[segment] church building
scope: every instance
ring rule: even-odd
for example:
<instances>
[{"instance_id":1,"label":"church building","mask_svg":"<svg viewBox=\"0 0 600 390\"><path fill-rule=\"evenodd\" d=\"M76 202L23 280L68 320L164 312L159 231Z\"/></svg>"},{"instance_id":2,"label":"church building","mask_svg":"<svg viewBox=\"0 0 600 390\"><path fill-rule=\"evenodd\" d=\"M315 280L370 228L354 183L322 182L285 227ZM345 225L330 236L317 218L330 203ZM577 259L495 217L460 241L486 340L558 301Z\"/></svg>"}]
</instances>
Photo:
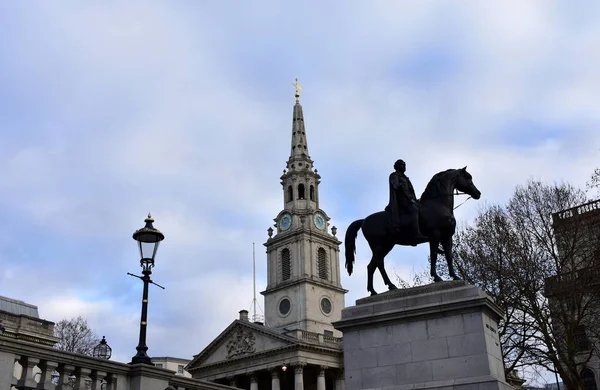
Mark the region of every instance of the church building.
<instances>
[{"instance_id":1,"label":"church building","mask_svg":"<svg viewBox=\"0 0 600 390\"><path fill-rule=\"evenodd\" d=\"M343 369L342 334L333 327L332 323L341 319L346 290L341 287L339 255L341 242L337 239L335 226L329 228L329 216L319 205L319 187L321 178L309 154L303 111L299 99L300 86L296 83L290 154L281 177L283 208L274 219L276 230L270 227L265 245L267 256L267 287L262 293L265 300L265 322L251 321L246 310L240 311L239 316L214 340L187 365L186 369L193 377L250 390L340 390L344 388Z\"/></svg>"}]
</instances>

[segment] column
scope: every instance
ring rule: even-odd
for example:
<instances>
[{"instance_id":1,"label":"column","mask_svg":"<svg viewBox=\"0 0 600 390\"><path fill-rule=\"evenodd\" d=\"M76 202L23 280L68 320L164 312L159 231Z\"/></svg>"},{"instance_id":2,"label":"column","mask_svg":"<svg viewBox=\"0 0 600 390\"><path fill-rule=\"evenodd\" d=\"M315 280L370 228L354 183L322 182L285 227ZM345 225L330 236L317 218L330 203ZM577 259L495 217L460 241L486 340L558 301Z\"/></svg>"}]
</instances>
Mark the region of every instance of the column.
<instances>
[{"instance_id":1,"label":"column","mask_svg":"<svg viewBox=\"0 0 600 390\"><path fill-rule=\"evenodd\" d=\"M37 358L27 357L21 357L19 363L22 367L21 378L17 381L17 386L27 388L27 387L36 388L37 384L34 379L33 374L34 367L41 361Z\"/></svg>"},{"instance_id":2,"label":"column","mask_svg":"<svg viewBox=\"0 0 600 390\"><path fill-rule=\"evenodd\" d=\"M59 364L57 371L59 372L59 376L58 383L55 390L70 390L73 388L70 384L70 374L74 371L75 367L73 366L63 364Z\"/></svg>"},{"instance_id":3,"label":"column","mask_svg":"<svg viewBox=\"0 0 600 390\"><path fill-rule=\"evenodd\" d=\"M294 384L295 382L294 389L295 390L304 390L303 379L303 369L306 364L307 363L296 363L293 365L294 369L295 377Z\"/></svg>"},{"instance_id":4,"label":"column","mask_svg":"<svg viewBox=\"0 0 600 390\"><path fill-rule=\"evenodd\" d=\"M271 390L280 390L279 367L278 367L271 370L271 375L272 379Z\"/></svg>"},{"instance_id":5,"label":"column","mask_svg":"<svg viewBox=\"0 0 600 390\"><path fill-rule=\"evenodd\" d=\"M37 366L41 369L41 374L39 383L38 387L45 389L46 388L50 389L54 387L54 385L52 382L52 374L58 367L58 363L54 362L47 361L43 361Z\"/></svg>"},{"instance_id":6,"label":"column","mask_svg":"<svg viewBox=\"0 0 600 390\"><path fill-rule=\"evenodd\" d=\"M342 366L338 371L337 374L335 385L335 390L344 390L345 386L344 377L344 370Z\"/></svg>"},{"instance_id":7,"label":"column","mask_svg":"<svg viewBox=\"0 0 600 390\"><path fill-rule=\"evenodd\" d=\"M117 390L118 382L118 378L117 374L108 374L106 378L106 390Z\"/></svg>"},{"instance_id":8,"label":"column","mask_svg":"<svg viewBox=\"0 0 600 390\"><path fill-rule=\"evenodd\" d=\"M256 375L256 373L251 373L250 376L250 390L258 390L258 385Z\"/></svg>"},{"instance_id":9,"label":"column","mask_svg":"<svg viewBox=\"0 0 600 390\"><path fill-rule=\"evenodd\" d=\"M92 380L91 389L92 390L103 390L102 387L102 383L103 379L107 376L106 372L94 370L90 376Z\"/></svg>"},{"instance_id":10,"label":"column","mask_svg":"<svg viewBox=\"0 0 600 390\"><path fill-rule=\"evenodd\" d=\"M324 390L326 389L325 376L325 371L327 368L327 366L321 366L319 372L317 379L317 390Z\"/></svg>"},{"instance_id":11,"label":"column","mask_svg":"<svg viewBox=\"0 0 600 390\"><path fill-rule=\"evenodd\" d=\"M91 373L92 369L82 368L77 368L75 372L76 378L74 386L74 390L85 390L87 389L86 382L86 378L87 376L88 378Z\"/></svg>"},{"instance_id":12,"label":"column","mask_svg":"<svg viewBox=\"0 0 600 390\"><path fill-rule=\"evenodd\" d=\"M15 374L15 363L21 359L21 356L6 352L0 350L0 388L10 389L16 382L15 381L14 372Z\"/></svg>"},{"instance_id":13,"label":"column","mask_svg":"<svg viewBox=\"0 0 600 390\"><path fill-rule=\"evenodd\" d=\"M232 387L237 387L237 382L235 377L230 377L228 378L230 383L229 385Z\"/></svg>"}]
</instances>

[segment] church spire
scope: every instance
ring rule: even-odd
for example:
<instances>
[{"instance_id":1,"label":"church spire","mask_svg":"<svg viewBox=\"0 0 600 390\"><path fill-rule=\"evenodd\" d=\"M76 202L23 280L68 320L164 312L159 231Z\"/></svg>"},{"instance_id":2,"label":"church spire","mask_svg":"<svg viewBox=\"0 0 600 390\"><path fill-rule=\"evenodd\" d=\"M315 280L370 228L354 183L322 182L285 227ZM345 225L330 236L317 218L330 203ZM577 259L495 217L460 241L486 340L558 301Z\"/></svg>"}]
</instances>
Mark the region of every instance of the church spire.
<instances>
[{"instance_id":1,"label":"church spire","mask_svg":"<svg viewBox=\"0 0 600 390\"><path fill-rule=\"evenodd\" d=\"M294 106L293 113L292 140L291 144L290 161L297 160L303 160L310 159L308 149L302 107L299 101L301 87L298 83L297 77L293 86L296 88L295 93L296 102Z\"/></svg>"}]
</instances>

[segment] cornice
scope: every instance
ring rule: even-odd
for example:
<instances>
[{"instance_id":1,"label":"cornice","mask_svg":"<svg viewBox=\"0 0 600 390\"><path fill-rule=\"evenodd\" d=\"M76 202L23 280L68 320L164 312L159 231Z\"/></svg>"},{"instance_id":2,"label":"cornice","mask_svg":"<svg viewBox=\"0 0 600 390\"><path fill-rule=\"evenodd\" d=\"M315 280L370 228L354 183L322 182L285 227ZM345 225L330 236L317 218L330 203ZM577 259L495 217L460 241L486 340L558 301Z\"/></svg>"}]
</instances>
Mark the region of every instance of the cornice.
<instances>
[{"instance_id":1,"label":"cornice","mask_svg":"<svg viewBox=\"0 0 600 390\"><path fill-rule=\"evenodd\" d=\"M190 372L189 368L195 365L205 357L220 346L221 340L225 339L237 325L249 328L253 331L284 342L291 343L295 341L292 337L280 334L269 330L269 328L264 326L254 324L248 321L244 321L236 319L226 328L205 348L198 354L193 357L192 362L191 360L185 368ZM230 361L237 360L235 359L230 359Z\"/></svg>"},{"instance_id":2,"label":"cornice","mask_svg":"<svg viewBox=\"0 0 600 390\"><path fill-rule=\"evenodd\" d=\"M242 357L225 360L207 365L189 368L188 372L193 373L205 371L219 367L236 364L245 361L251 361L263 357L271 355L274 356L283 352L287 352L291 350L306 351L317 352L334 356L343 356L343 351L341 348L337 348L305 343L297 340L295 343L290 345L243 356Z\"/></svg>"},{"instance_id":3,"label":"cornice","mask_svg":"<svg viewBox=\"0 0 600 390\"><path fill-rule=\"evenodd\" d=\"M343 243L335 237L327 233L302 226L296 228L295 229L280 233L269 239L263 244L267 247L277 244L284 244L288 242L292 242L297 239L304 239L308 240L316 238L322 240L326 244L330 244L338 246Z\"/></svg>"},{"instance_id":4,"label":"cornice","mask_svg":"<svg viewBox=\"0 0 600 390\"><path fill-rule=\"evenodd\" d=\"M307 283L312 284L332 290L346 294L349 291L341 287L318 280L304 277L306 278L302 278L284 282L274 287L265 289L265 290L259 293L263 295L271 293L297 285Z\"/></svg>"}]
</instances>

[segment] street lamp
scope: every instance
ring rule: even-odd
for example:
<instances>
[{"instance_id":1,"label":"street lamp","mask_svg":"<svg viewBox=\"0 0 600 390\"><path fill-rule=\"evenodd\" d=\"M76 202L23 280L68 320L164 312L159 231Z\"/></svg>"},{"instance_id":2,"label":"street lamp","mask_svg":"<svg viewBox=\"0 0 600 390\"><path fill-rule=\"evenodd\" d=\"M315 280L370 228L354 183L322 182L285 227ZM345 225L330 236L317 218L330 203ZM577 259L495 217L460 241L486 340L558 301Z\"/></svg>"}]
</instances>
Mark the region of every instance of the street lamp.
<instances>
[{"instance_id":1,"label":"street lamp","mask_svg":"<svg viewBox=\"0 0 600 390\"><path fill-rule=\"evenodd\" d=\"M104 335L102 339L100 342L93 350L93 357L107 360L110 359L110 358L112 354L112 350L111 348L107 343Z\"/></svg>"},{"instance_id":2,"label":"street lamp","mask_svg":"<svg viewBox=\"0 0 600 390\"><path fill-rule=\"evenodd\" d=\"M146 225L133 233L133 239L137 241L139 247L141 260L140 261L143 277L129 273L128 275L136 277L143 281L143 293L141 319L140 325L139 342L136 348L137 353L132 359L131 364L142 363L152 365L151 359L147 354L148 348L146 344L147 311L148 303L148 287L150 283L154 284L163 289L163 287L153 282L150 277L154 263L157 250L160 242L164 239L164 235L158 230L154 228L152 224L154 221L149 213L145 221Z\"/></svg>"}]
</instances>

